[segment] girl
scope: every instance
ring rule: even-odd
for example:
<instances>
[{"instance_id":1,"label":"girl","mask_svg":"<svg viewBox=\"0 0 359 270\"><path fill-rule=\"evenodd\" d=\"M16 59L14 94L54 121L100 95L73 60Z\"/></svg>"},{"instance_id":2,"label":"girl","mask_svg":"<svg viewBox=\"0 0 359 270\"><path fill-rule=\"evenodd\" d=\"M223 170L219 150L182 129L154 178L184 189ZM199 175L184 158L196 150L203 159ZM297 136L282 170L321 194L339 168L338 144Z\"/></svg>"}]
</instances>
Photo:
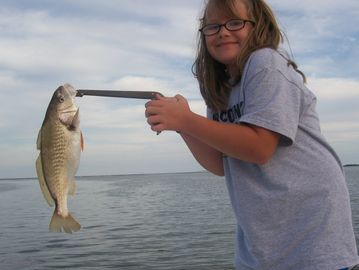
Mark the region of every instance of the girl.
<instances>
[{"instance_id":1,"label":"girl","mask_svg":"<svg viewBox=\"0 0 359 270\"><path fill-rule=\"evenodd\" d=\"M212 173L225 176L230 197L237 221L235 263L237 269L280 270L308 270L321 269L330 270L345 269L359 263L352 223L349 197L339 157L321 135L318 117L315 110L316 98L304 84L305 78L295 65L278 51L282 36L271 10L263 0L208 0L201 22L197 57L194 64L194 73L198 79L200 90L208 108L208 118L192 113L185 98L179 95L174 98L159 98L146 104L146 118L153 131L174 130L179 132L194 156L201 165Z\"/></svg>"}]
</instances>

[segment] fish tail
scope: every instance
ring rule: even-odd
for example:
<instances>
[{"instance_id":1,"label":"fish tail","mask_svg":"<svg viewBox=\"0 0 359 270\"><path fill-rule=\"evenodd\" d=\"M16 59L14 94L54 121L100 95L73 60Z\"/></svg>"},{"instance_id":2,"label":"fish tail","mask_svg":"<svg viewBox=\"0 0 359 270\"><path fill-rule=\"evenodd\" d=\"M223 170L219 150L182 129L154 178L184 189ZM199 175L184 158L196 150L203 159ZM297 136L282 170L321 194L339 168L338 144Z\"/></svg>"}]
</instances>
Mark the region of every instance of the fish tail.
<instances>
[{"instance_id":1,"label":"fish tail","mask_svg":"<svg viewBox=\"0 0 359 270\"><path fill-rule=\"evenodd\" d=\"M59 215L56 210L55 210L50 223L49 226L49 230L52 232L61 232L63 231L67 233L71 233L80 230L81 226L73 217L69 214L65 217Z\"/></svg>"}]
</instances>

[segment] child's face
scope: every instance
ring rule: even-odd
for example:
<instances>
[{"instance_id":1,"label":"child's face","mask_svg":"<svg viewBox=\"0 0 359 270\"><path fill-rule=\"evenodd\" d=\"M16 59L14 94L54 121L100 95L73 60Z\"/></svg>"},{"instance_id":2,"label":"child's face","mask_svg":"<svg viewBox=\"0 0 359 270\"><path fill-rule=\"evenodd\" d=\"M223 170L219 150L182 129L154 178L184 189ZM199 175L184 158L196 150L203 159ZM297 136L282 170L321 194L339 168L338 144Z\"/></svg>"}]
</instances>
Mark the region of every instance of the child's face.
<instances>
[{"instance_id":1,"label":"child's face","mask_svg":"<svg viewBox=\"0 0 359 270\"><path fill-rule=\"evenodd\" d=\"M236 59L244 45L253 27L251 23L246 23L243 29L235 31L229 31L223 25L217 34L205 37L207 48L210 54L214 59L223 64L226 65L227 69L231 76L235 75L236 68L235 67ZM232 19L239 19L237 18L233 18L226 15L221 12L216 12L214 9L207 14L206 23L209 24L215 23L222 24ZM249 19L247 12L247 8L243 2L237 1L236 4L237 13L240 19Z\"/></svg>"}]
</instances>

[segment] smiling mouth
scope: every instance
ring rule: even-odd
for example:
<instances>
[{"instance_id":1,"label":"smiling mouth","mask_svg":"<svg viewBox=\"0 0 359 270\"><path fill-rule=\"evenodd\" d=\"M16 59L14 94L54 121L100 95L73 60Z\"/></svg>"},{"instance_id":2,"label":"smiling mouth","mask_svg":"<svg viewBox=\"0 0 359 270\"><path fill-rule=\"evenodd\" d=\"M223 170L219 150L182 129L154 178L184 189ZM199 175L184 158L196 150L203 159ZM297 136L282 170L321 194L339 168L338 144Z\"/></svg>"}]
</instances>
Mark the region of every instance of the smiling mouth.
<instances>
[{"instance_id":1,"label":"smiling mouth","mask_svg":"<svg viewBox=\"0 0 359 270\"><path fill-rule=\"evenodd\" d=\"M230 45L238 45L238 43L236 42L224 42L226 43L221 43L216 46L219 47Z\"/></svg>"}]
</instances>

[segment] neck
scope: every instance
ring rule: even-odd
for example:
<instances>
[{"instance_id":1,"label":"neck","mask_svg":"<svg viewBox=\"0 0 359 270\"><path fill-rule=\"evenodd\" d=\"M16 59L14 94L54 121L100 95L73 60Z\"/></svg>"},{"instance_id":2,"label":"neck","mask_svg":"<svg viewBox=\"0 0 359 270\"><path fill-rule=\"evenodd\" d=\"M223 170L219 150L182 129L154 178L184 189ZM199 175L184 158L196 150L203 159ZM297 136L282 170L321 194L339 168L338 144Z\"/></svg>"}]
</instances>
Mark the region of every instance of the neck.
<instances>
[{"instance_id":1,"label":"neck","mask_svg":"<svg viewBox=\"0 0 359 270\"><path fill-rule=\"evenodd\" d=\"M237 69L236 67L232 65L228 65L226 69L226 71L229 76L230 80L232 80L236 78L237 73Z\"/></svg>"}]
</instances>

